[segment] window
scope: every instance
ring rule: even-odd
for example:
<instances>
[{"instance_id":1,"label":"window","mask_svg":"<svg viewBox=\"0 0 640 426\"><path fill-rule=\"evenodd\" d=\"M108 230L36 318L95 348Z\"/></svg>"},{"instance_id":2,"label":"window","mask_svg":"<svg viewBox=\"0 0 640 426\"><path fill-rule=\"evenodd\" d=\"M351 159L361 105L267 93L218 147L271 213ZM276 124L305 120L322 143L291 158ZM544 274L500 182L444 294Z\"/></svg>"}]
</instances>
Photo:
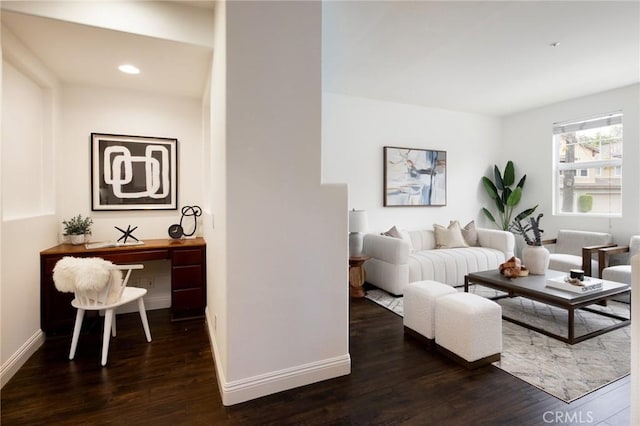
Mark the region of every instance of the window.
<instances>
[{"instance_id":1,"label":"window","mask_svg":"<svg viewBox=\"0 0 640 426\"><path fill-rule=\"evenodd\" d=\"M584 120L559 123L555 123L553 127L554 157L554 214L570 214L620 216L622 212L622 202L623 116L621 111Z\"/></svg>"}]
</instances>

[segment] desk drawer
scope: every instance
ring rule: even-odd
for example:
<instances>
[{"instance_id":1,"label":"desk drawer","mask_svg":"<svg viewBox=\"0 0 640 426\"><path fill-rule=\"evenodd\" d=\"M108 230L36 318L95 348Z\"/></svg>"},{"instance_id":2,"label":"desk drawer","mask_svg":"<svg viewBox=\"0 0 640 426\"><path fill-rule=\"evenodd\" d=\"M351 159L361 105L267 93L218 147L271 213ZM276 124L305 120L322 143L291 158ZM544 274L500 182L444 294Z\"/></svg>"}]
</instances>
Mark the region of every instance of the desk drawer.
<instances>
[{"instance_id":1,"label":"desk drawer","mask_svg":"<svg viewBox=\"0 0 640 426\"><path fill-rule=\"evenodd\" d=\"M150 250L152 251L139 252L135 253L127 252L103 254L96 254L96 256L101 257L112 262L116 264L131 263L138 263L147 261L156 260L168 259L168 252L165 250Z\"/></svg>"},{"instance_id":2,"label":"desk drawer","mask_svg":"<svg viewBox=\"0 0 640 426\"><path fill-rule=\"evenodd\" d=\"M172 267L172 287L174 290L192 288L201 288L203 283L203 271L201 265L193 265L189 266Z\"/></svg>"},{"instance_id":3,"label":"desk drawer","mask_svg":"<svg viewBox=\"0 0 640 426\"><path fill-rule=\"evenodd\" d=\"M200 249L181 249L179 250L174 250L172 262L173 266L197 265L201 265L203 262L203 251Z\"/></svg>"},{"instance_id":4,"label":"desk drawer","mask_svg":"<svg viewBox=\"0 0 640 426\"><path fill-rule=\"evenodd\" d=\"M188 311L199 310L203 310L205 305L203 292L201 288L192 288L194 289L176 290L172 291L172 310L176 316L180 316L182 312L185 313Z\"/></svg>"}]
</instances>

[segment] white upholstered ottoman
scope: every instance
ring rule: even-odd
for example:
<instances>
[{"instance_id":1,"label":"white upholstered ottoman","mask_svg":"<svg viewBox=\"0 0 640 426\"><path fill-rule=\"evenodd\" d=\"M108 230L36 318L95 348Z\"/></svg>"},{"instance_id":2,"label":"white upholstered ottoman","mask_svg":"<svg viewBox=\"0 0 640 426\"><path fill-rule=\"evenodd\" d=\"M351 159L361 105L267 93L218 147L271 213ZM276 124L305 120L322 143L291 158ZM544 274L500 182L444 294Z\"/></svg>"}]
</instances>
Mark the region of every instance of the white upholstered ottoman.
<instances>
[{"instance_id":1,"label":"white upholstered ottoman","mask_svg":"<svg viewBox=\"0 0 640 426\"><path fill-rule=\"evenodd\" d=\"M435 314L435 340L438 350L468 368L476 368L499 360L502 347L502 330L501 307L493 301L474 294L473 293L457 293L438 298Z\"/></svg>"},{"instance_id":2,"label":"white upholstered ottoman","mask_svg":"<svg viewBox=\"0 0 640 426\"><path fill-rule=\"evenodd\" d=\"M449 285L430 280L409 283L404 289L403 311L404 311L403 321L405 333L419 338L424 337L431 344L435 336L435 315L436 299L445 295L458 293L456 289Z\"/></svg>"}]
</instances>

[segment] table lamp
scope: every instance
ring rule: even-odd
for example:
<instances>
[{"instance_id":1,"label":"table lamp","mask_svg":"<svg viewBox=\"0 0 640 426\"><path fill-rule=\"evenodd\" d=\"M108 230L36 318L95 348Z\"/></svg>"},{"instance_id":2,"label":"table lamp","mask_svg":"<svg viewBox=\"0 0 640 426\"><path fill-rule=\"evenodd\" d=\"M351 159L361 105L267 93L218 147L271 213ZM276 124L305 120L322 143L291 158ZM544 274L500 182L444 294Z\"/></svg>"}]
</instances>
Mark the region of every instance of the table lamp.
<instances>
[{"instance_id":1,"label":"table lamp","mask_svg":"<svg viewBox=\"0 0 640 426\"><path fill-rule=\"evenodd\" d=\"M349 255L350 257L362 255L363 245L363 234L367 229L367 218L366 211L352 209L354 210L349 211Z\"/></svg>"}]
</instances>

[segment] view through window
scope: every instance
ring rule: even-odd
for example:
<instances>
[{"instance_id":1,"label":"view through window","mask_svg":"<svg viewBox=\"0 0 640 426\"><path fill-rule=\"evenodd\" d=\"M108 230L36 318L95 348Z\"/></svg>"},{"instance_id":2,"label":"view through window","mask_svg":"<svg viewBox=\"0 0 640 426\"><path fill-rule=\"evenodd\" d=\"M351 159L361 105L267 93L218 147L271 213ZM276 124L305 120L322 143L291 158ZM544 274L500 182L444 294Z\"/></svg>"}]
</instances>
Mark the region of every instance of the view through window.
<instances>
[{"instance_id":1,"label":"view through window","mask_svg":"<svg viewBox=\"0 0 640 426\"><path fill-rule=\"evenodd\" d=\"M554 214L571 214L621 216L622 210L623 116L620 111L592 118L554 124L553 133L555 164L554 171Z\"/></svg>"}]
</instances>

